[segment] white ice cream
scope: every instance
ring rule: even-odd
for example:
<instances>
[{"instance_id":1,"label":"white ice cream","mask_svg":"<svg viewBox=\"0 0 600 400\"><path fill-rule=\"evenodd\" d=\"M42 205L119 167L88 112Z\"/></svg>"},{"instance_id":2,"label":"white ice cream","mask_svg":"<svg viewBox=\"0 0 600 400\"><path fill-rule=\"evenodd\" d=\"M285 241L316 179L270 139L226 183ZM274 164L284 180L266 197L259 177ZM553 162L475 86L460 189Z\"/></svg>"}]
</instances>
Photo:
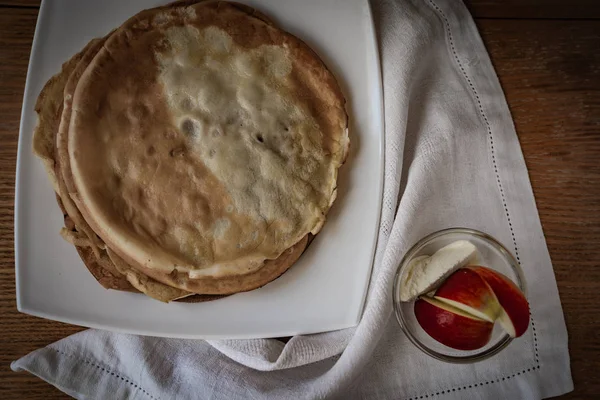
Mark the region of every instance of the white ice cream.
<instances>
[{"instance_id":1,"label":"white ice cream","mask_svg":"<svg viewBox=\"0 0 600 400\"><path fill-rule=\"evenodd\" d=\"M431 256L419 256L414 258L407 266L407 270L400 283L400 301L410 301L434 289L451 274L458 269L475 261L477 257L477 249L473 244L465 240L458 240L440 249Z\"/></svg>"}]
</instances>

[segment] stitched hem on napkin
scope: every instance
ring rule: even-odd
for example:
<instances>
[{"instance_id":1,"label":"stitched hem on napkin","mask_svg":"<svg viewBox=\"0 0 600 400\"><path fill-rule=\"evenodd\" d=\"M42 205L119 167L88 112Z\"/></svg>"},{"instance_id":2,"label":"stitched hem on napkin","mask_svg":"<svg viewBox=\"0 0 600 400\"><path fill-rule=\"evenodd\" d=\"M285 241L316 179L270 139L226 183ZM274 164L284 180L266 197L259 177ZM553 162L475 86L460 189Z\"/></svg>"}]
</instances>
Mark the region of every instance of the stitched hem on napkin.
<instances>
[{"instance_id":1,"label":"stitched hem on napkin","mask_svg":"<svg viewBox=\"0 0 600 400\"><path fill-rule=\"evenodd\" d=\"M11 369L16 372L27 371L37 376L72 397L80 399L119 398L133 398L138 395L151 400L159 399L132 379L122 373L107 366L96 360L80 356L74 353L49 346L38 350L23 358L11 363ZM28 362L33 355L35 362Z\"/></svg>"}]
</instances>

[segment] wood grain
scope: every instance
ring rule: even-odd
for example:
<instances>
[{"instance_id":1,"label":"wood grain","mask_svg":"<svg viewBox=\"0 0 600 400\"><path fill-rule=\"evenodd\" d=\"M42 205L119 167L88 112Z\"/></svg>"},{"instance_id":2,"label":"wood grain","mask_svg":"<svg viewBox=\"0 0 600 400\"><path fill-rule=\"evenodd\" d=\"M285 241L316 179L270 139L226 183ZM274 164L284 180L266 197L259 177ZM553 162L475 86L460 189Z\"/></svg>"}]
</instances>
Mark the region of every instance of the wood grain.
<instances>
[{"instance_id":1,"label":"wood grain","mask_svg":"<svg viewBox=\"0 0 600 400\"><path fill-rule=\"evenodd\" d=\"M600 367L600 21L562 19L598 17L596 1L581 0L566 2L559 0L471 0L469 5L474 13L480 30L503 86L515 123L525 157L557 279L568 329L575 390L564 399L600 398L600 382L597 378ZM13 236L14 175L21 103L29 54L37 13L36 0L24 2L0 0L0 6L20 4L28 7L1 7L0 13L0 104L2 115L0 122L0 336L0 399L51 399L68 397L30 374L11 372L9 366L10 362L31 351L82 329L77 327L18 314L15 305ZM553 20L532 20L516 18L549 18Z\"/></svg>"},{"instance_id":2,"label":"wood grain","mask_svg":"<svg viewBox=\"0 0 600 400\"><path fill-rule=\"evenodd\" d=\"M600 2L597 0L464 0L475 18L519 18L517 19L530 18L581 19L600 18ZM0 0L0 7L4 6L15 7L38 7L42 0Z\"/></svg>"},{"instance_id":3,"label":"wood grain","mask_svg":"<svg viewBox=\"0 0 600 400\"><path fill-rule=\"evenodd\" d=\"M475 18L529 19L587 19L600 18L600 2L597 0L465 0L465 2Z\"/></svg>"},{"instance_id":4,"label":"wood grain","mask_svg":"<svg viewBox=\"0 0 600 400\"><path fill-rule=\"evenodd\" d=\"M24 8L38 8L41 3L41 0L0 0L0 7ZM54 0L49 0L52 1Z\"/></svg>"},{"instance_id":5,"label":"wood grain","mask_svg":"<svg viewBox=\"0 0 600 400\"><path fill-rule=\"evenodd\" d=\"M25 373L15 373L10 370L10 362L40 347L83 329L82 328L45 320L18 313L16 309L14 275L13 217L14 199L14 186L17 144L22 98L31 44L37 16L37 9L10 9L0 13L0 107L2 114L0 121L0 334L0 399L28 399L69 398L43 381Z\"/></svg>"}]
</instances>

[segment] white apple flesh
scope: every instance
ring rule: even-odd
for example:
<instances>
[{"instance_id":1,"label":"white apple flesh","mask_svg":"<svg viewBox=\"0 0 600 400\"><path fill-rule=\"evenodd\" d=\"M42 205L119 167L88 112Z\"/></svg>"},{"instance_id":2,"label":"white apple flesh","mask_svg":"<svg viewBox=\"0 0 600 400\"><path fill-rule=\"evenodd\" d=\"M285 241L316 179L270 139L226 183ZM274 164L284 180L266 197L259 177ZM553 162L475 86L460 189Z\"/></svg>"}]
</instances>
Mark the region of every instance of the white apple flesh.
<instances>
[{"instance_id":1,"label":"white apple flesh","mask_svg":"<svg viewBox=\"0 0 600 400\"><path fill-rule=\"evenodd\" d=\"M529 305L525 296L512 280L496 271L482 266L470 266L469 269L475 272L484 279L493 291L498 301L502 308L498 321L511 337L518 337L524 334L527 330L530 318Z\"/></svg>"}]
</instances>

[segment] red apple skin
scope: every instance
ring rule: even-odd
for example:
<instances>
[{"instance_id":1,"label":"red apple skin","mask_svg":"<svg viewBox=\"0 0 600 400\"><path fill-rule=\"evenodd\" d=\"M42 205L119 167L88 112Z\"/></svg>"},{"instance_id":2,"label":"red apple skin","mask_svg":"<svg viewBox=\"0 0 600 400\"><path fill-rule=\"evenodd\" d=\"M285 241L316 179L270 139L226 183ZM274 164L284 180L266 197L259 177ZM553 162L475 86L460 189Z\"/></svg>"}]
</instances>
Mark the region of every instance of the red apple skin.
<instances>
[{"instance_id":1,"label":"red apple skin","mask_svg":"<svg viewBox=\"0 0 600 400\"><path fill-rule=\"evenodd\" d=\"M490 285L500 304L510 319L514 327L516 337L523 335L527 330L530 318L529 305L525 296L512 280L498 272L482 266L469 266L468 268L476 272Z\"/></svg>"},{"instance_id":2,"label":"red apple skin","mask_svg":"<svg viewBox=\"0 0 600 400\"><path fill-rule=\"evenodd\" d=\"M433 304L421 298L415 302L414 310L417 320L426 333L439 342L454 349L461 350L476 350L486 345L490 340L493 328L493 324L487 321L465 317Z\"/></svg>"},{"instance_id":3,"label":"red apple skin","mask_svg":"<svg viewBox=\"0 0 600 400\"><path fill-rule=\"evenodd\" d=\"M491 288L481 276L473 270L465 268L461 268L455 272L445 280L435 293L435 298L440 298L454 301L461 304L469 307L483 314L484 316L474 315L481 318L488 319L492 322L496 320L501 312L501 308L497 298ZM469 313L469 309L462 310Z\"/></svg>"}]
</instances>

